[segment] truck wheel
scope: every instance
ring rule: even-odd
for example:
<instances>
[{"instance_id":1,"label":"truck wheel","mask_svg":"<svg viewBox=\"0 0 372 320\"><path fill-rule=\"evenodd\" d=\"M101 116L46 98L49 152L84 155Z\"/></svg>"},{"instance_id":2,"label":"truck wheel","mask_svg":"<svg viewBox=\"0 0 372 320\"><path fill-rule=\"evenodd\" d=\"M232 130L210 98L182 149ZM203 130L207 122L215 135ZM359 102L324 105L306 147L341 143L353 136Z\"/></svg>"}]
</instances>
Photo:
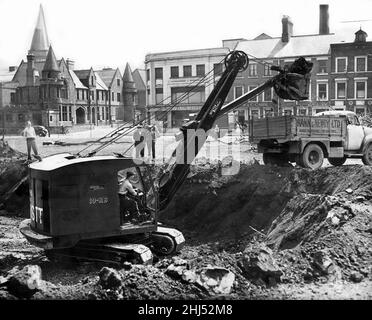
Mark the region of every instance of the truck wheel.
<instances>
[{"instance_id":1,"label":"truck wheel","mask_svg":"<svg viewBox=\"0 0 372 320\"><path fill-rule=\"evenodd\" d=\"M303 165L305 168L309 168L315 170L321 167L323 163L324 158L324 154L322 149L319 145L312 143L307 146L306 147L302 155L302 159Z\"/></svg>"},{"instance_id":2,"label":"truck wheel","mask_svg":"<svg viewBox=\"0 0 372 320\"><path fill-rule=\"evenodd\" d=\"M367 146L362 158L362 162L366 165L367 165L371 166L372 164L372 143L371 143Z\"/></svg>"},{"instance_id":3,"label":"truck wheel","mask_svg":"<svg viewBox=\"0 0 372 320\"><path fill-rule=\"evenodd\" d=\"M340 166L344 164L346 160L346 157L341 157L343 158L328 158L329 163L334 166Z\"/></svg>"}]
</instances>

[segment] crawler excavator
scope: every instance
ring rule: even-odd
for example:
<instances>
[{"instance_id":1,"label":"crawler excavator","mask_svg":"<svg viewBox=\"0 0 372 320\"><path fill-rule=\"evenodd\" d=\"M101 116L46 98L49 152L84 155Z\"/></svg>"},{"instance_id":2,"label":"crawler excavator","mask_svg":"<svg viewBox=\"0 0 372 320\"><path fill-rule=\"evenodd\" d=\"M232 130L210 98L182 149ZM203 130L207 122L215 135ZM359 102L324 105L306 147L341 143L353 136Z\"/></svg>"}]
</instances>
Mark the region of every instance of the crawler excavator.
<instances>
[{"instance_id":1,"label":"crawler excavator","mask_svg":"<svg viewBox=\"0 0 372 320\"><path fill-rule=\"evenodd\" d=\"M227 104L224 103L238 73L246 69L249 63L248 55L241 51L232 51L224 59L225 69L195 119L181 126L179 145L184 152L181 157L174 152L168 164L154 179L151 174L150 166L139 159L131 158L121 154L115 154L111 156L98 156L95 151L86 155L65 153L46 157L40 162L29 164L30 219L23 220L20 226L20 230L30 243L45 249L46 255L51 258L65 257L121 264L125 261L147 264L152 262L153 252L159 255L170 255L180 250L184 244L185 240L181 232L175 229L166 227L157 221L159 213L166 208L187 177L191 162L197 155L205 140L201 141L194 137L190 137L190 133L199 130L209 131L218 118L273 86L279 97L286 99L299 100L307 99L309 75L313 64L301 57L288 67L271 66L278 73L260 86ZM125 176L128 170L136 174L131 180L133 185L143 191L143 196L139 199L142 222L138 224L122 221L120 210L118 193L118 176Z\"/></svg>"}]
</instances>

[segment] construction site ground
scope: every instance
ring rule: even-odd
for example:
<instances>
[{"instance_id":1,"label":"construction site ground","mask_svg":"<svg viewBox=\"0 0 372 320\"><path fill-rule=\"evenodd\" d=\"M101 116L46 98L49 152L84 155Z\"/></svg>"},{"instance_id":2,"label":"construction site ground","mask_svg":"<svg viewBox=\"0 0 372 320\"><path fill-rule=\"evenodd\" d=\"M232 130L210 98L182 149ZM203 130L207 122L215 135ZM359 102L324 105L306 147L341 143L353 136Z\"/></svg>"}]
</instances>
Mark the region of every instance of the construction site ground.
<instances>
[{"instance_id":1,"label":"construction site ground","mask_svg":"<svg viewBox=\"0 0 372 320\"><path fill-rule=\"evenodd\" d=\"M19 187L5 202L0 211L0 299L19 299L8 290L2 281L28 264L41 267L42 283L30 299L281 299L372 299L372 279L371 248L372 232L371 220L372 204L372 167L365 166L358 160L351 161L340 167L332 167L327 163L320 169L315 171L294 167L263 166L260 156L248 142L240 140L239 136L233 136L229 141L226 137L219 149L216 141L209 141L210 151L205 150L192 167L190 175L170 205L159 218L162 223L180 229L186 237L186 246L174 257L155 257L153 265L147 266L126 264L122 267L108 266L102 263L84 262L51 262L41 249L31 245L23 238L18 229L20 222L29 215L27 183ZM9 137L9 146L1 146L0 158L0 197L4 196L27 169L24 163L25 141L16 137ZM219 292L195 280L197 275L206 268L214 269L223 268L234 274L231 286ZM67 145L42 145L48 138L38 139L40 153L44 156L55 153L80 151L89 137L67 137L62 137ZM123 151L124 145L131 145L129 137L126 144L115 144L103 154ZM174 145L174 138L170 135L159 139L159 144ZM103 280L108 271L117 281L110 284ZM233 172L237 165L239 169L236 174L224 175Z\"/></svg>"}]
</instances>

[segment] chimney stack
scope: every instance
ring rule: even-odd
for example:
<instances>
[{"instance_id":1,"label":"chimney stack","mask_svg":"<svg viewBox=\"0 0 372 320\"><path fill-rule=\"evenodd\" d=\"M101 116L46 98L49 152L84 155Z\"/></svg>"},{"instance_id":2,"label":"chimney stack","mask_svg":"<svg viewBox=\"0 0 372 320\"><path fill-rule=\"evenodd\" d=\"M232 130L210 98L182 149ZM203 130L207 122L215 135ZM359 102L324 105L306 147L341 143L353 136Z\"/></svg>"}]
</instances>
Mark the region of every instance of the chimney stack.
<instances>
[{"instance_id":1,"label":"chimney stack","mask_svg":"<svg viewBox=\"0 0 372 320\"><path fill-rule=\"evenodd\" d=\"M74 70L74 67L75 61L70 59L67 59L66 62L67 66L69 70Z\"/></svg>"},{"instance_id":2,"label":"chimney stack","mask_svg":"<svg viewBox=\"0 0 372 320\"><path fill-rule=\"evenodd\" d=\"M328 11L329 5L321 4L320 7L319 26L319 34L323 35L328 34L329 34L329 15Z\"/></svg>"},{"instance_id":3,"label":"chimney stack","mask_svg":"<svg viewBox=\"0 0 372 320\"><path fill-rule=\"evenodd\" d=\"M289 16L283 16L282 21L282 42L286 42L285 43L289 42L290 38L293 34L293 24Z\"/></svg>"},{"instance_id":4,"label":"chimney stack","mask_svg":"<svg viewBox=\"0 0 372 320\"><path fill-rule=\"evenodd\" d=\"M26 76L26 80L27 86L31 86L35 85L34 72L34 68L35 68L34 64L35 56L32 54L28 54L27 57L27 63Z\"/></svg>"}]
</instances>

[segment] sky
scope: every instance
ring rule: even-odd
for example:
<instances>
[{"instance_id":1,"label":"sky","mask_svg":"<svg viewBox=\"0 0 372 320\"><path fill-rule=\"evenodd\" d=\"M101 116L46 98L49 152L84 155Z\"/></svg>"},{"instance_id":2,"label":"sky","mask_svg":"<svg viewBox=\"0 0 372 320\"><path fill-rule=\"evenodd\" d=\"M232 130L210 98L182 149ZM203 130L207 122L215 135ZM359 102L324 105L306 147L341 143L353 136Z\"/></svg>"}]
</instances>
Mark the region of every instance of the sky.
<instances>
[{"instance_id":1,"label":"sky","mask_svg":"<svg viewBox=\"0 0 372 320\"><path fill-rule=\"evenodd\" d=\"M6 68L10 65L18 65L22 59L26 60L38 14L40 2L43 5L49 38L58 59L62 57L75 60L75 69L89 68L118 67L123 70L128 61L132 68L143 67L146 53L182 50L221 47L223 39L236 38L251 39L264 32L272 36L281 36L281 19L284 14L290 16L294 25L294 35L315 34L319 32L319 4L329 4L330 32L337 32L342 29L349 29L353 33L361 27L369 34L368 40L372 41L372 0L264 0L258 1L244 0L88 0L0 0L0 69ZM359 21L347 24L342 21Z\"/></svg>"}]
</instances>

